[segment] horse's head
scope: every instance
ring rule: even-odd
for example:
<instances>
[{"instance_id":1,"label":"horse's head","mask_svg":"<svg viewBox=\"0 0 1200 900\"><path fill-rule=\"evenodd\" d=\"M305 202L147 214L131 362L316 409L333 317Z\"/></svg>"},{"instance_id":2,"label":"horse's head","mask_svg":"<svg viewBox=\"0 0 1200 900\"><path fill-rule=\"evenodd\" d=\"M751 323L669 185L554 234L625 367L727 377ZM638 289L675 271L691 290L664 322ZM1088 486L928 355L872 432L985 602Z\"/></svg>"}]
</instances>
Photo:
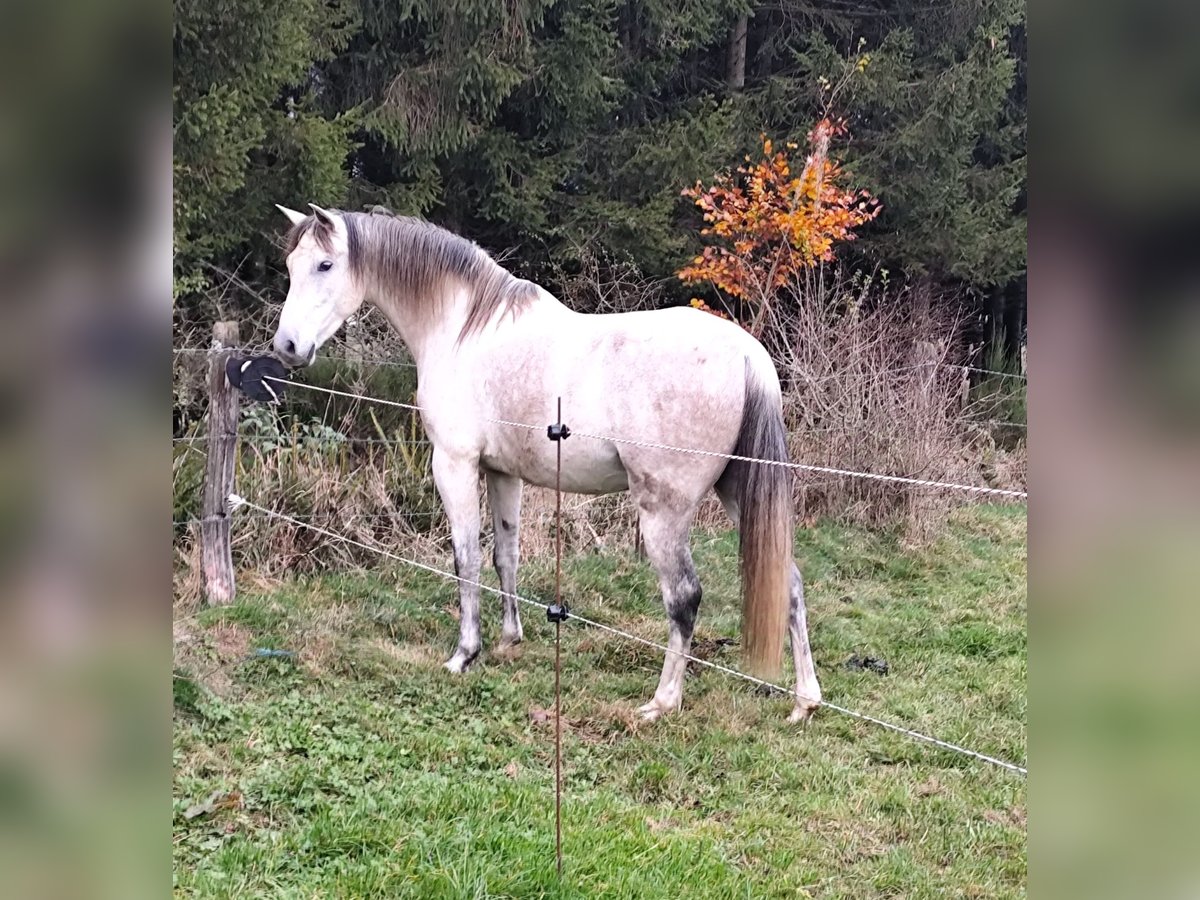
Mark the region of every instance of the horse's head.
<instances>
[{"instance_id":1,"label":"horse's head","mask_svg":"<svg viewBox=\"0 0 1200 900\"><path fill-rule=\"evenodd\" d=\"M319 347L333 335L348 317L357 311L364 299L364 292L352 270L348 226L340 214L309 204L313 211L311 216L278 206L293 224L288 241L289 251L286 262L289 273L290 285L273 343L277 355L289 366L306 366L312 362Z\"/></svg>"}]
</instances>

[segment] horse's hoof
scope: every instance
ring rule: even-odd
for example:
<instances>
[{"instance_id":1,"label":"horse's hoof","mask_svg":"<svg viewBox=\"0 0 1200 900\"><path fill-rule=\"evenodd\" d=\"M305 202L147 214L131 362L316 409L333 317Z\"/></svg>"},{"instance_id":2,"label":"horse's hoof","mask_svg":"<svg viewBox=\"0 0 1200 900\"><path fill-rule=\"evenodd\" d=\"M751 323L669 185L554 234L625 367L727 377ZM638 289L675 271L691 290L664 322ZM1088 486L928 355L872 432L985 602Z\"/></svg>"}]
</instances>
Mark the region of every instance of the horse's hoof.
<instances>
[{"instance_id":1,"label":"horse's hoof","mask_svg":"<svg viewBox=\"0 0 1200 900\"><path fill-rule=\"evenodd\" d=\"M520 632L513 636L502 634L501 638L496 649L503 651L515 647L523 642L523 636Z\"/></svg>"},{"instance_id":2,"label":"horse's hoof","mask_svg":"<svg viewBox=\"0 0 1200 900\"><path fill-rule=\"evenodd\" d=\"M655 722L663 715L664 711L655 704L651 702L639 707L637 711L643 722Z\"/></svg>"},{"instance_id":3,"label":"horse's hoof","mask_svg":"<svg viewBox=\"0 0 1200 900\"><path fill-rule=\"evenodd\" d=\"M820 706L819 702L805 700L797 702L795 707L787 719L788 722L794 724L808 722Z\"/></svg>"},{"instance_id":4,"label":"horse's hoof","mask_svg":"<svg viewBox=\"0 0 1200 900\"><path fill-rule=\"evenodd\" d=\"M444 668L450 672L456 674L464 674L478 655L478 651L471 654L467 654L460 649L448 660L444 664Z\"/></svg>"},{"instance_id":5,"label":"horse's hoof","mask_svg":"<svg viewBox=\"0 0 1200 900\"><path fill-rule=\"evenodd\" d=\"M664 715L677 709L664 707L653 699L636 710L644 722L655 722Z\"/></svg>"}]
</instances>

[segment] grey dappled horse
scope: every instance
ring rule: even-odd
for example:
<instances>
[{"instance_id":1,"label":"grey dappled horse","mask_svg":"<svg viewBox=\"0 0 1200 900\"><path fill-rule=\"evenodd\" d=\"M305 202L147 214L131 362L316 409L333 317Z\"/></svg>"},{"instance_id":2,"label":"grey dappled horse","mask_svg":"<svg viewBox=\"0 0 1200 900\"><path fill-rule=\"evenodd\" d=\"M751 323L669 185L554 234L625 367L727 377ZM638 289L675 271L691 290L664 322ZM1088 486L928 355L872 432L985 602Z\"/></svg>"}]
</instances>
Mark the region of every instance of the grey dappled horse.
<instances>
[{"instance_id":1,"label":"grey dappled horse","mask_svg":"<svg viewBox=\"0 0 1200 900\"><path fill-rule=\"evenodd\" d=\"M575 431L772 460L788 459L778 377L765 349L737 325L689 307L596 316L575 313L539 286L511 275L475 244L436 226L413 218L323 210L313 205L311 216L280 207L292 222L286 259L291 283L274 340L275 351L288 365L303 366L365 300L375 305L402 337L416 361L423 422L433 446L432 471L450 523L461 605L460 643L445 668L460 674L481 651L479 587L481 563L479 473L484 472L494 528L495 562L503 594L502 647L523 639L517 601L518 529L522 481L546 487L555 484L555 447L542 431L500 425L494 419L541 425L556 421L556 397L563 400L564 418ZM629 490L638 510L646 553L658 576L669 623L669 650L656 693L639 711L649 721L680 707L686 661L702 592L689 549L689 529L701 499L713 488L740 531L745 659L753 671L770 676L779 670L784 628L789 628L797 680L793 721L805 720L822 698L809 649L801 575L793 561L790 477L788 469L579 437L562 448L562 489L595 494Z\"/></svg>"}]
</instances>

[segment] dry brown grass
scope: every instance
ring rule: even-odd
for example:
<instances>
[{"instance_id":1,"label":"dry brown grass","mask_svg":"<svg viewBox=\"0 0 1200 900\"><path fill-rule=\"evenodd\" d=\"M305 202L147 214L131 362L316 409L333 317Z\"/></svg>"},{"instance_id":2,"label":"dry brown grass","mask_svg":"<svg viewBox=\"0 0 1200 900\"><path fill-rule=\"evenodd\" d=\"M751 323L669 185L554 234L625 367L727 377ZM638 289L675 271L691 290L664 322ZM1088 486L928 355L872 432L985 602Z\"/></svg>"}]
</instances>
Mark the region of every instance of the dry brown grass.
<instances>
[{"instance_id":1,"label":"dry brown grass","mask_svg":"<svg viewBox=\"0 0 1200 900\"><path fill-rule=\"evenodd\" d=\"M376 637L367 641L366 646L390 660L396 661L407 667L433 671L441 667L445 657L444 648L436 647L429 644L408 642L398 643L391 639Z\"/></svg>"},{"instance_id":2,"label":"dry brown grass","mask_svg":"<svg viewBox=\"0 0 1200 900\"><path fill-rule=\"evenodd\" d=\"M233 687L229 669L251 652L252 633L236 623L222 622L201 628L193 620L180 618L177 611L173 629L173 666L176 670L189 672L195 681L218 695L228 695Z\"/></svg>"}]
</instances>

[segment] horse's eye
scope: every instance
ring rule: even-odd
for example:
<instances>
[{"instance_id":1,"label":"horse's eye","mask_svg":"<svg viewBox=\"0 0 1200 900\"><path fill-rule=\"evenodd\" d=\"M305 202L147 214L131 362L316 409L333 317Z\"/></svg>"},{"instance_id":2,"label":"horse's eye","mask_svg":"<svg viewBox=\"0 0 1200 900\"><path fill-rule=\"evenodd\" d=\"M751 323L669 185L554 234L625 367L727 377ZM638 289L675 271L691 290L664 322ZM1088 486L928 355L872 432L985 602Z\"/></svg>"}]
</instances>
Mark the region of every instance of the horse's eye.
<instances>
[{"instance_id":1,"label":"horse's eye","mask_svg":"<svg viewBox=\"0 0 1200 900\"><path fill-rule=\"evenodd\" d=\"M333 265L331 261L323 261L318 265L318 270L322 272L329 271Z\"/></svg>"}]
</instances>

